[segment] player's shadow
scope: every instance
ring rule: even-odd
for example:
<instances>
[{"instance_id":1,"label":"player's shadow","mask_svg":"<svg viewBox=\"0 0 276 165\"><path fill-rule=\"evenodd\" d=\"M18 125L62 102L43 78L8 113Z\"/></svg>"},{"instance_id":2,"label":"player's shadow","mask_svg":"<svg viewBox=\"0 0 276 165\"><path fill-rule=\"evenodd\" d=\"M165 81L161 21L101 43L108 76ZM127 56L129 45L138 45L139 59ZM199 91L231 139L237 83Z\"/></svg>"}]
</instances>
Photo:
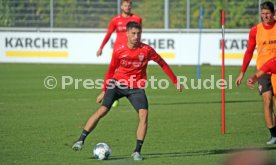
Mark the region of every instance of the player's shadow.
<instances>
[{"instance_id":1,"label":"player's shadow","mask_svg":"<svg viewBox=\"0 0 276 165\"><path fill-rule=\"evenodd\" d=\"M219 101L192 101L186 102L188 101L176 102L169 102L155 103L153 102L149 104L151 105L185 105L194 104L192 105L197 104L221 104L221 100L217 100ZM229 103L233 104L240 103L247 103L258 102L262 102L262 100L258 100L254 99L256 100L226 100L225 103Z\"/></svg>"},{"instance_id":2,"label":"player's shadow","mask_svg":"<svg viewBox=\"0 0 276 165\"><path fill-rule=\"evenodd\" d=\"M129 154L128 156L124 155L121 155L117 156L113 156L107 160L122 160L131 159L131 157Z\"/></svg>"},{"instance_id":3,"label":"player's shadow","mask_svg":"<svg viewBox=\"0 0 276 165\"><path fill-rule=\"evenodd\" d=\"M213 150L205 150L191 151L173 152L163 152L149 153L143 154L144 158L147 159L152 159L157 158L155 159L167 157L173 158L171 157L180 157L197 156L212 155L229 154L240 150L244 150L242 149L215 149ZM112 156L109 160L122 160L131 159L130 155L120 155L116 156ZM272 150L276 150L276 147L266 147L262 148L255 148L267 151Z\"/></svg>"},{"instance_id":4,"label":"player's shadow","mask_svg":"<svg viewBox=\"0 0 276 165\"><path fill-rule=\"evenodd\" d=\"M180 152L175 152L153 153L145 154L143 155L147 158L153 159L151 158L156 158L173 157L179 157L196 156L213 155L227 154L235 152L244 149L216 149L214 150L206 150L190 151L184 152L186 151ZM266 147L262 148L257 148L255 149L259 149L267 151L272 150L276 150L276 147Z\"/></svg>"}]
</instances>

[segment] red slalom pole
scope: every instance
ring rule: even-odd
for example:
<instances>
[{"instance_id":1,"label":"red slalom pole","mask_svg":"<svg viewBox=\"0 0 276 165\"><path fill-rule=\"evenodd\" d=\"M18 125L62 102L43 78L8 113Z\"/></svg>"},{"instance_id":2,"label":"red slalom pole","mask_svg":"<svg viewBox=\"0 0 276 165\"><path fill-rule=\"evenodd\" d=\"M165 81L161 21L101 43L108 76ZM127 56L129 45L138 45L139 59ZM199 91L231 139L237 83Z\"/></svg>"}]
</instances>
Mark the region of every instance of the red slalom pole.
<instances>
[{"instance_id":1,"label":"red slalom pole","mask_svg":"<svg viewBox=\"0 0 276 165\"><path fill-rule=\"evenodd\" d=\"M225 88L224 90L225 86L224 82L225 80L225 56L224 52L225 44L225 32L224 28L225 18L225 14L223 9L221 15L222 32L222 62L221 71L222 71L221 75L222 79L222 87L221 96L222 100L221 104L222 124L222 134L224 135L226 131L225 126Z\"/></svg>"}]
</instances>

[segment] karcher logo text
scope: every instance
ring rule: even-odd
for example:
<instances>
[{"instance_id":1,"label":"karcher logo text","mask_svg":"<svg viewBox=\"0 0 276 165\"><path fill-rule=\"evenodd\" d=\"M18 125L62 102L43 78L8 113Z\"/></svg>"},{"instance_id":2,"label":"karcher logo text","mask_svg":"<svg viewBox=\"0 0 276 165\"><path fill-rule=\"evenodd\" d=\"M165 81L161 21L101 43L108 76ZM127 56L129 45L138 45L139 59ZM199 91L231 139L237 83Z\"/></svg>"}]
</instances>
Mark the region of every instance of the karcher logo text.
<instances>
[{"instance_id":1,"label":"karcher logo text","mask_svg":"<svg viewBox=\"0 0 276 165\"><path fill-rule=\"evenodd\" d=\"M68 40L65 38L30 38L28 37L24 38L20 38L13 37L9 38L5 38L5 47L8 48L37 48L56 49L62 49L68 48Z\"/></svg>"},{"instance_id":2,"label":"karcher logo text","mask_svg":"<svg viewBox=\"0 0 276 165\"><path fill-rule=\"evenodd\" d=\"M226 39L225 41L225 45L224 45L226 50L246 50L246 49L248 45L248 40L242 39ZM221 50L222 46L221 44L222 42L220 39L219 45Z\"/></svg>"}]
</instances>

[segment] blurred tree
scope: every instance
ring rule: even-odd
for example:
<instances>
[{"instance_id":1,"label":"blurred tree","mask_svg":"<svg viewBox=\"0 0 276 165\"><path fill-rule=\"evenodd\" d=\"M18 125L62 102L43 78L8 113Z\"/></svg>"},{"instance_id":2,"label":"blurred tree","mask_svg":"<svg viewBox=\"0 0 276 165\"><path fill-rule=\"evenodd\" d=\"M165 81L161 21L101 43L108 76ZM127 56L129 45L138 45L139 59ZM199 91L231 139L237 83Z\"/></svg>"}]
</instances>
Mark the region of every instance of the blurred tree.
<instances>
[{"instance_id":1,"label":"blurred tree","mask_svg":"<svg viewBox=\"0 0 276 165\"><path fill-rule=\"evenodd\" d=\"M258 3L257 3L253 1L242 0L236 1L227 0L221 1L216 1L202 0L199 4L196 0L191 0L191 27L193 28L197 28L198 26L200 7L204 7L203 22L203 28L220 28L221 26L221 10L223 9L225 10L226 22L225 21L226 28L236 28L234 29L243 28L249 28L255 24L258 23L258 11L255 9L258 9ZM251 10L254 9L256 10Z\"/></svg>"},{"instance_id":2,"label":"blurred tree","mask_svg":"<svg viewBox=\"0 0 276 165\"><path fill-rule=\"evenodd\" d=\"M0 26L5 27L9 27L14 25L14 22L12 21L12 17L11 15L13 12L11 8L10 9L10 4L8 0L2 0L0 3Z\"/></svg>"},{"instance_id":3,"label":"blurred tree","mask_svg":"<svg viewBox=\"0 0 276 165\"><path fill-rule=\"evenodd\" d=\"M237 1L227 0L199 0L190 0L190 28L198 28L198 24L200 7L204 7L203 22L203 28L220 28L221 10L224 7L226 15L226 28L233 28L237 29L242 28L248 29L249 28L258 22L259 13L258 12L258 2L254 1L241 0ZM54 27L63 28L106 28L112 17L117 14L117 0L53 0L54 4ZM5 27L50 27L50 0L0 0L0 26ZM135 0L133 3L133 12L141 16L143 20L143 28L164 28L164 0L157 0L151 1L147 0ZM172 28L185 29L187 25L186 23L187 17L187 0L169 0L170 4L169 5L169 27Z\"/></svg>"},{"instance_id":4,"label":"blurred tree","mask_svg":"<svg viewBox=\"0 0 276 165\"><path fill-rule=\"evenodd\" d=\"M169 11L170 19L170 28L185 28L186 26L186 19L187 21L186 15L187 9L186 11L187 5L186 0L182 0L176 1L178 0L171 0L170 5L170 13Z\"/></svg>"},{"instance_id":5,"label":"blurred tree","mask_svg":"<svg viewBox=\"0 0 276 165\"><path fill-rule=\"evenodd\" d=\"M134 0L133 12L136 13L142 17L143 21L143 28L164 28L164 11L163 13L164 7L164 0L156 0L152 1L140 1L139 5L136 0L135 2Z\"/></svg>"}]
</instances>

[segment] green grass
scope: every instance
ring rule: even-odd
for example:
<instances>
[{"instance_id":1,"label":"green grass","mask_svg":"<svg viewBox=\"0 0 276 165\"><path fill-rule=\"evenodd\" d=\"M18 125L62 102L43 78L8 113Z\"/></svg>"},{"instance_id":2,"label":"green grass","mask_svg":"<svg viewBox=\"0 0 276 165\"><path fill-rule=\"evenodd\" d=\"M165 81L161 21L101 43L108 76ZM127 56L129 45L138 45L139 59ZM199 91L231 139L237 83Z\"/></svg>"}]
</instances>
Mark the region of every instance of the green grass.
<instances>
[{"instance_id":1,"label":"green grass","mask_svg":"<svg viewBox=\"0 0 276 165\"><path fill-rule=\"evenodd\" d=\"M100 90L96 89L86 89L80 84L79 89L74 89L74 85L61 90L61 76L71 76L76 79L94 79L103 78L108 65L57 65L35 64L0 64L0 160L1 164L26 164L30 165L45 164L56 164L60 165L77 164L111 164L115 165L136 164L168 164L172 165L185 164L197 164L212 165L220 163L230 151L250 147L258 147L266 149L269 154L276 154L275 146L264 145L269 136L263 117L261 98L256 91L249 90L244 84L237 89L234 85L234 80L241 67L226 67L226 75L232 75L233 89L226 90L226 135L221 135L221 95L219 89L210 90L196 90L188 89L179 94L172 85L166 90L161 90L146 89L149 102L149 128L143 149L145 159L142 163L133 161L130 156L135 144L135 132L137 124L137 115L126 99L122 99L119 106L113 109L100 123L93 133L88 137L84 149L80 152L71 151L71 146L81 133L82 128L90 114L94 112L99 105L94 102ZM93 146L99 142L106 142L111 146L113 152L109 161L98 161L91 158ZM196 78L196 68L192 66L171 66L177 75L184 75L190 78ZM215 80L220 79L220 67L210 66L202 66L202 78L210 78L211 75L215 75ZM56 88L51 91L43 86L43 79L48 76L55 76L59 82ZM159 78L168 78L158 66L148 66L148 76L154 75ZM250 67L248 71L250 74L254 71L254 67Z\"/></svg>"}]
</instances>

